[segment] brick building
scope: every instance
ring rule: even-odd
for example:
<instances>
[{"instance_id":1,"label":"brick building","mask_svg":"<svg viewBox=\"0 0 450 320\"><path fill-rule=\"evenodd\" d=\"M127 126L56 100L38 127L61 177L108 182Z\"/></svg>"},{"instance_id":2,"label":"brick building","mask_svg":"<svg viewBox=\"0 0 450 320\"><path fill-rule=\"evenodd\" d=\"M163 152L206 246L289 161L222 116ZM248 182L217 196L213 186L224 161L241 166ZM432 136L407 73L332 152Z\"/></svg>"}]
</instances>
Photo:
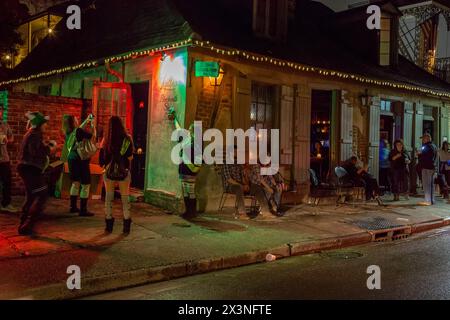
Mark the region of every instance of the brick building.
<instances>
[{"instance_id":1,"label":"brick building","mask_svg":"<svg viewBox=\"0 0 450 320\"><path fill-rule=\"evenodd\" d=\"M97 1L94 9L84 12L82 31L68 31L63 22L55 27L55 36L42 41L15 70L11 80L2 82L0 86L14 92L45 93L49 95L91 100L93 109L100 123L112 113L122 116L133 135L138 148L133 167L133 185L145 190L147 201L179 211L181 193L176 166L170 161L172 124L166 117L168 108L175 106L185 127L195 120L202 120L204 128L280 129L280 146L281 172L288 179L297 182L297 194L301 199L308 191L312 144L321 142L329 153L330 164L324 170L332 174L334 165L356 154L369 165L371 173L378 177L380 140L403 139L411 155L420 145L419 137L427 130L439 144L449 136L450 85L415 65L398 53L398 22L401 12L390 1L382 1L382 27L381 31L367 29L365 7L336 13L320 3L304 0L261 1L257 0L190 1L172 0ZM198 191L202 209L216 209L221 193L221 182L213 167L204 166L199 176ZM195 71L197 62L217 62L221 71L219 78L197 77Z\"/></svg>"}]
</instances>

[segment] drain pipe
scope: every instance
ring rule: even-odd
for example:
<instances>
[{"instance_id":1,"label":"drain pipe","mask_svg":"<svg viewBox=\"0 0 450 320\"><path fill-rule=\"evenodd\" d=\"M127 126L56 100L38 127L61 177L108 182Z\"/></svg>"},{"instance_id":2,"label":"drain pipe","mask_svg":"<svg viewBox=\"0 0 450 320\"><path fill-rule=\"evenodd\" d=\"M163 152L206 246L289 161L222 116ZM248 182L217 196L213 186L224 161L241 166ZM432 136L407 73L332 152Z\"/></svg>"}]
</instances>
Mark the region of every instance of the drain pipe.
<instances>
[{"instance_id":1,"label":"drain pipe","mask_svg":"<svg viewBox=\"0 0 450 320\"><path fill-rule=\"evenodd\" d=\"M293 88L294 93L293 96L292 122L293 123L292 130L292 154L291 161L292 161L290 173L290 187L291 191L296 192L297 192L297 185L295 179L295 166L296 156L295 158L296 150L296 111L298 95L298 86L296 83Z\"/></svg>"},{"instance_id":2,"label":"drain pipe","mask_svg":"<svg viewBox=\"0 0 450 320\"><path fill-rule=\"evenodd\" d=\"M106 70L107 72L117 78L119 78L118 79L120 83L124 83L124 75L121 73L112 69L109 62L106 62L105 64Z\"/></svg>"}]
</instances>

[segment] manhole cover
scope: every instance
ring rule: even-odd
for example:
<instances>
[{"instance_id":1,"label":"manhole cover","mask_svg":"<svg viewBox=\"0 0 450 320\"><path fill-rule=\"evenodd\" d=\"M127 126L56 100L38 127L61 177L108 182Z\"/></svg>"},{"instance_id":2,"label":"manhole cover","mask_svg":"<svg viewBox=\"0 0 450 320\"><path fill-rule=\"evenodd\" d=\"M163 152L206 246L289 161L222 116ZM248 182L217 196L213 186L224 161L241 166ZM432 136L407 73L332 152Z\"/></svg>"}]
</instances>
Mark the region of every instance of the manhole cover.
<instances>
[{"instance_id":1,"label":"manhole cover","mask_svg":"<svg viewBox=\"0 0 450 320\"><path fill-rule=\"evenodd\" d=\"M341 259L345 260L350 259L355 259L363 257L363 254L359 252L353 251L336 251L332 252L326 252L321 254L321 256L329 258L337 259Z\"/></svg>"},{"instance_id":2,"label":"manhole cover","mask_svg":"<svg viewBox=\"0 0 450 320\"><path fill-rule=\"evenodd\" d=\"M391 221L381 217L377 217L369 220L355 220L351 222L353 224L363 229L370 230L381 230L394 228L404 226Z\"/></svg>"}]
</instances>

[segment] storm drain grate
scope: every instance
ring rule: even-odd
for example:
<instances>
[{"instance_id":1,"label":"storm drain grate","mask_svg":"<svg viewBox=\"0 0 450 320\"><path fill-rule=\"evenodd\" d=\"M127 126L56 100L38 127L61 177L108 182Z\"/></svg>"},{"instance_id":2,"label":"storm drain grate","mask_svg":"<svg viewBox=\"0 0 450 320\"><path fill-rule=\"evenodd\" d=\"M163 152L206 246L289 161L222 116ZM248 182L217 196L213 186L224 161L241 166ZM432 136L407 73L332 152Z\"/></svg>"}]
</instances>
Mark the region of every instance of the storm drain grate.
<instances>
[{"instance_id":1,"label":"storm drain grate","mask_svg":"<svg viewBox=\"0 0 450 320\"><path fill-rule=\"evenodd\" d=\"M380 217L376 217L369 220L357 220L350 222L353 224L363 229L370 230L382 230L403 227L403 225L400 225L393 222L387 219Z\"/></svg>"}]
</instances>

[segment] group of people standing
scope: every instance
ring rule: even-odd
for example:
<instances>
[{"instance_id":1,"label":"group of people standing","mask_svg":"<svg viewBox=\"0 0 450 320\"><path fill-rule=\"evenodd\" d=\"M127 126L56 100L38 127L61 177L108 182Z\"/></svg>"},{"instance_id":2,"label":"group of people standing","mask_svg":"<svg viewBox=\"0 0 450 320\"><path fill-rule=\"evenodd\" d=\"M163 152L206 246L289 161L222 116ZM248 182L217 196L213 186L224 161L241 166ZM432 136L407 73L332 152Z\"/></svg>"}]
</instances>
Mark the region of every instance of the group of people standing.
<instances>
[{"instance_id":1,"label":"group of people standing","mask_svg":"<svg viewBox=\"0 0 450 320\"><path fill-rule=\"evenodd\" d=\"M48 174L50 166L50 157L56 153L57 145L55 141L46 139L49 117L45 116L39 112L28 112L26 116L28 120L27 127L21 146L19 162L17 169L25 187L26 197L22 210L18 232L22 235L32 235L34 225L44 208L49 193L48 188ZM119 185L122 200L124 220L123 225L123 234L130 234L131 220L129 204L129 188L131 179L130 170L130 163L133 153L133 142L119 117L113 115L109 120L107 133L100 145L100 165L105 169L103 178L106 192L105 203L105 232L109 233L113 232L114 220L112 213L112 203L114 199L115 185ZM77 125L77 119L71 115L64 115L63 120L63 132L65 140L61 156L61 160L68 163L69 175L71 180L69 213L77 213L83 217L89 217L94 215L88 210L88 200L90 196L90 186L91 182L90 163L91 159L97 151L96 140L97 133L94 118L91 114L81 125ZM3 194L2 211L18 212L11 204L11 172L6 144L13 141L11 130L6 123L0 122L0 137L1 147L0 168L2 176L3 188ZM80 205L78 208L78 199L80 199Z\"/></svg>"},{"instance_id":2,"label":"group of people standing","mask_svg":"<svg viewBox=\"0 0 450 320\"><path fill-rule=\"evenodd\" d=\"M444 198L448 198L449 193L448 188L450 184L450 157L448 141L444 141L440 151L433 143L430 133L426 133L421 137L422 145L416 154L418 161L416 168L417 173L422 183L425 196L425 201L420 203L422 205L430 205L434 204L434 185L438 183L441 193ZM408 198L410 187L410 170L411 158L408 152L405 148L403 141L397 139L394 143L394 148L389 152L387 157L388 163L386 172L391 189L394 196L394 201L399 201L401 194Z\"/></svg>"}]
</instances>

